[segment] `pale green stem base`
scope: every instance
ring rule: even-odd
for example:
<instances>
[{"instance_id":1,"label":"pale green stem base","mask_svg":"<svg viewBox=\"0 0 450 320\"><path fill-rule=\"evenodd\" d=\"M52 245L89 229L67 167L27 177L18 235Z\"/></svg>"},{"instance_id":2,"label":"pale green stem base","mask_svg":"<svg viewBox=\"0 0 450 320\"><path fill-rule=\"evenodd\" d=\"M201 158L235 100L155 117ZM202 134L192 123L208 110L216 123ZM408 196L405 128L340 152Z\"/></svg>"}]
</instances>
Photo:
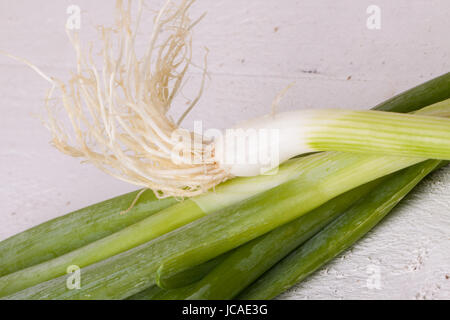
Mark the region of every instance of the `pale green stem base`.
<instances>
[{"instance_id":1,"label":"pale green stem base","mask_svg":"<svg viewBox=\"0 0 450 320\"><path fill-rule=\"evenodd\" d=\"M320 111L311 120L311 124L304 128L307 133L307 144L311 149L319 151L336 151L379 154L383 155L420 157L429 159L450 160L450 119L442 117L450 113L450 100L446 100L428 109L417 112L414 115L375 111L358 111L328 110ZM440 117L430 116L438 113Z\"/></svg>"}]
</instances>

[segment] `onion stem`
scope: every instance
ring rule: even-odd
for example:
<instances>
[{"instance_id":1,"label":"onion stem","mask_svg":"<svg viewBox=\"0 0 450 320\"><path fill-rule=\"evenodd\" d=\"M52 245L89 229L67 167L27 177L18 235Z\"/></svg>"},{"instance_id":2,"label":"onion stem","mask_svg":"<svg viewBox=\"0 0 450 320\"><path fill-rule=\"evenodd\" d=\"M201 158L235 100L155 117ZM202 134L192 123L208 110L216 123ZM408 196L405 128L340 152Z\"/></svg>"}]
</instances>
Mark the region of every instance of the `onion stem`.
<instances>
[{"instance_id":1,"label":"onion stem","mask_svg":"<svg viewBox=\"0 0 450 320\"><path fill-rule=\"evenodd\" d=\"M152 191L148 191L141 195L134 207L126 214L119 214L128 208L140 191L136 191L84 208L49 221L0 242L0 277L8 274L50 260L84 246L90 243L105 237L136 223L174 204L176 200L172 198L157 199Z\"/></svg>"},{"instance_id":2,"label":"onion stem","mask_svg":"<svg viewBox=\"0 0 450 320\"><path fill-rule=\"evenodd\" d=\"M394 175L381 185L376 191L361 199L345 213L292 253L264 275L254 284L245 290L238 298L246 300L272 299L303 279L345 250L356 242L374 227L428 174L439 166L442 162L435 160L430 160L414 166Z\"/></svg>"},{"instance_id":3,"label":"onion stem","mask_svg":"<svg viewBox=\"0 0 450 320\"><path fill-rule=\"evenodd\" d=\"M37 285L7 297L13 299L124 299L155 284L157 274L169 276L208 261L303 215L339 195L368 182L423 161L423 159L382 157L341 153L322 153L303 158L308 164L305 169L306 174L237 204L233 205L193 222L189 225L128 251L82 269L83 284L80 290L67 290L65 275ZM14 283L22 281L21 277L12 279L7 276L0 279L1 294ZM25 273L23 277L32 277L31 273Z\"/></svg>"},{"instance_id":4,"label":"onion stem","mask_svg":"<svg viewBox=\"0 0 450 320\"><path fill-rule=\"evenodd\" d=\"M187 299L202 300L206 299L215 300L231 299L254 281L262 274L333 220L360 198L371 192L380 182L380 178L348 192L336 198L329 201L323 205L299 218L237 248L198 282L186 287L177 288L173 290L162 290L156 295L156 290L150 289L148 297L143 293L139 294L138 299L146 299L181 300ZM167 289L167 285L162 288Z\"/></svg>"},{"instance_id":5,"label":"onion stem","mask_svg":"<svg viewBox=\"0 0 450 320\"><path fill-rule=\"evenodd\" d=\"M442 117L450 113L450 99L440 104L440 109L444 111L440 117L429 116L420 114L404 114L371 110L360 111L338 110L305 110L281 113L249 121L237 126L240 131L248 134L246 148L242 148L236 141L228 136L218 140L218 158L222 166L226 166L230 173L236 176L251 176L263 173L269 163L275 166L299 154L321 151L334 151L385 155L405 157L419 157L429 159L450 160L450 119ZM260 132L262 129L277 133L278 143L269 144L254 142L254 136L247 132ZM270 160L266 159L262 162L258 155L268 155ZM247 159L247 161L236 161L239 159ZM248 159L260 159L252 162Z\"/></svg>"},{"instance_id":6,"label":"onion stem","mask_svg":"<svg viewBox=\"0 0 450 320\"><path fill-rule=\"evenodd\" d=\"M263 274L300 245L309 239L336 218L354 211L362 213L368 210L375 211L385 204L388 205L382 210L387 210L400 201L404 195L431 171L439 165L438 161L430 160L377 180L350 191L332 200L292 222L278 228L236 249L199 281L188 286L169 290L151 288L131 298L141 300L218 300L233 299L243 290L256 294L256 299L269 299L261 291L270 290L282 292L285 288L279 285L283 280L279 281L278 278L287 279L292 272L287 266L283 267L284 261L271 270L267 274ZM300 261L296 262L300 269L305 265L313 265L306 256ZM321 237L323 243L334 240ZM252 297L244 293L241 298L247 299ZM251 286L262 274L262 280ZM311 251L309 256L316 257L315 253ZM359 225L355 221L352 226ZM349 226L347 230L354 230Z\"/></svg>"}]
</instances>

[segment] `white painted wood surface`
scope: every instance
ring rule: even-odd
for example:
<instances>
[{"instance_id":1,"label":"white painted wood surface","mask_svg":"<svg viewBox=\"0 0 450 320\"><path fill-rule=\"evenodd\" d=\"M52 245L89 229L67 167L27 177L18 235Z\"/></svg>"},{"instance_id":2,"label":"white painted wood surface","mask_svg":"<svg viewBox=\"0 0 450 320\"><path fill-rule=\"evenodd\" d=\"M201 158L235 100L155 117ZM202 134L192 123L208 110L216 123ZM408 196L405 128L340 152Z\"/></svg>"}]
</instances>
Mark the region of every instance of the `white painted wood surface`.
<instances>
[{"instance_id":1,"label":"white painted wood surface","mask_svg":"<svg viewBox=\"0 0 450 320\"><path fill-rule=\"evenodd\" d=\"M199 0L192 11L195 16L207 10L208 14L196 30L196 46L206 45L210 49L209 66L211 80L201 102L184 124L189 128L194 120L202 119L207 127L225 128L238 119L249 118L269 112L271 102L278 92L292 82L297 83L282 102L282 109L331 107L361 109L370 107L406 89L450 70L450 42L447 35L450 30L450 2L445 0L342 0L285 0L277 1ZM450 299L450 169L446 168L427 180L383 223L350 250L310 278L280 297L287 299L398 299ZM41 114L47 83L25 67L0 55L0 240L40 223L68 212L135 189L131 186L105 175L89 165L80 165L79 161L60 154L49 145L49 134L32 114ZM0 48L30 60L51 75L64 76L73 66L73 53L65 36L66 8L73 3L82 8L82 35L91 34L95 23L112 21L112 0L39 0L0 0ZM370 30L366 27L367 7L374 4L381 8L381 30ZM380 270L380 289L367 287L371 270ZM149 5L157 9L161 1L149 0ZM197 60L201 63L202 50L198 50ZM199 73L193 72L192 79L198 79Z\"/></svg>"}]
</instances>

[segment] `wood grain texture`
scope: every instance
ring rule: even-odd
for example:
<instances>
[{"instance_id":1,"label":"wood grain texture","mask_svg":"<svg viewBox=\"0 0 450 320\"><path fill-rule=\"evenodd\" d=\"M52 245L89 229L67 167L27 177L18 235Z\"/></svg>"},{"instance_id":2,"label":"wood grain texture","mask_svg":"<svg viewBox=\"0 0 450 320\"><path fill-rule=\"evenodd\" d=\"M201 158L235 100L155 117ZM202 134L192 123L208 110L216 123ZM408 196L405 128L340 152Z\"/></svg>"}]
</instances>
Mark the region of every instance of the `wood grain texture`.
<instances>
[{"instance_id":1,"label":"wood grain texture","mask_svg":"<svg viewBox=\"0 0 450 320\"><path fill-rule=\"evenodd\" d=\"M194 120L204 120L204 127L225 128L237 121L268 113L273 99L288 84L296 82L282 103L281 110L304 108L341 108L366 109L404 90L450 70L450 44L448 40L450 4L447 0L345 0L341 1L287 0L277 1L199 0L193 9L193 15L209 12L195 32L196 60L201 63L205 45L210 50L208 67L211 78L200 104L185 121L185 127L191 127ZM450 299L450 169L445 168L428 179L381 225L355 246L308 280L281 296L285 299L382 299ZM65 213L131 190L136 188L105 175L89 165L80 165L79 161L60 154L49 145L49 135L34 114L41 114L47 83L25 67L0 55L0 212L0 240L47 220ZM40 0L0 0L0 49L25 57L52 75L64 77L73 66L73 52L65 36L66 8L72 3L82 8L82 36L93 40L93 25L111 22L113 8L111 0ZM375 4L381 8L381 30L370 30L366 28L367 6ZM380 289L367 289L368 269L374 266L380 270ZM193 81L199 80L200 70L193 70L190 75ZM192 97L194 87L187 86L182 93ZM149 0L150 8L158 8L162 1ZM173 116L181 112L179 107Z\"/></svg>"}]
</instances>

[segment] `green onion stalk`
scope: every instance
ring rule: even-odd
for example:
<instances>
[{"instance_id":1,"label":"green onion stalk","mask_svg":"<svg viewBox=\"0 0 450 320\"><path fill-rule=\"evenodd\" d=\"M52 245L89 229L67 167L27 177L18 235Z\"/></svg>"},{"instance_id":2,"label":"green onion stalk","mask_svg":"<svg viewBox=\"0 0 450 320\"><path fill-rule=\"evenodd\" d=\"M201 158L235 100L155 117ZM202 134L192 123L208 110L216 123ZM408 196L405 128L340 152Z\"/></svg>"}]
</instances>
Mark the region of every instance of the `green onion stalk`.
<instances>
[{"instance_id":1,"label":"green onion stalk","mask_svg":"<svg viewBox=\"0 0 450 320\"><path fill-rule=\"evenodd\" d=\"M347 225L344 234L349 234L355 231L363 220L362 215L386 214L419 182L430 172L440 165L440 161L430 160L372 182L350 191L330 201L305 215L258 238L236 249L225 258L199 281L188 286L175 288L170 278L168 284L163 280L157 281L159 288L152 287L130 298L138 300L185 300L189 299L200 300L222 300L235 298L244 290L242 298L268 299L275 296L266 296L265 292L274 292L281 293L291 285L297 282L298 278L292 279L293 254L278 265L275 265L286 256L336 219L342 216L351 216L359 220ZM328 260L343 250L331 244L335 243L333 238L327 238L329 227L326 227L323 236L314 236L321 239L321 256L316 251L318 246L311 246L308 252L308 256L303 255L301 260L297 259L295 263L297 270L307 270L311 272L311 266L316 268L324 263L323 255ZM288 285L281 285L286 279L290 280ZM262 274L261 280L252 285ZM306 273L302 272L302 278L307 277ZM375 223L377 219L373 218L371 224ZM313 262L316 257L317 263ZM287 260L291 261L288 266ZM361 231L360 236L365 233Z\"/></svg>"},{"instance_id":2,"label":"green onion stalk","mask_svg":"<svg viewBox=\"0 0 450 320\"><path fill-rule=\"evenodd\" d=\"M202 299L220 300L233 298L244 288L251 284L259 276L325 226L332 221L357 200L371 191L380 183L380 178L348 192L331 200L297 219L245 244L231 252L219 263L207 273L202 274L200 269L195 268L191 269L196 277L200 272L203 276L199 282L191 281L192 285L183 287L181 282L171 277L166 278L162 275L157 280L157 285L160 289L151 288L129 299L154 299L167 300Z\"/></svg>"},{"instance_id":3,"label":"green onion stalk","mask_svg":"<svg viewBox=\"0 0 450 320\"><path fill-rule=\"evenodd\" d=\"M352 207L321 231L285 258L273 268L266 273L253 284L247 288L239 295L237 299L251 300L270 299L274 298L305 278L351 246L377 225L425 176L437 168L447 164L436 160L430 160L423 163L416 165L388 178L373 192L357 201Z\"/></svg>"},{"instance_id":4,"label":"green onion stalk","mask_svg":"<svg viewBox=\"0 0 450 320\"><path fill-rule=\"evenodd\" d=\"M152 191L147 191L141 195L131 210L127 210L141 191L136 191L84 208L49 221L0 242L0 277L55 258L115 233L152 215L175 204L176 200L172 198L158 200Z\"/></svg>"},{"instance_id":5,"label":"green onion stalk","mask_svg":"<svg viewBox=\"0 0 450 320\"><path fill-rule=\"evenodd\" d=\"M232 179L217 187L216 190L193 198L177 202L171 198L159 201L150 196L152 200L148 199L150 192L146 192L146 198L140 200L134 208L128 213L120 215L120 209L124 208L123 198L117 199L122 201L121 205L107 213L108 204L113 206L117 201L108 201L104 207L100 207L97 214L90 219L88 213L92 212L92 208L88 208L61 219L65 225L61 232L56 232L62 223L58 220L50 222L0 243L0 250L4 250L10 258L2 261L5 270L18 270L0 277L0 296L10 294L34 285L66 274L68 267L75 265L82 268L133 248L188 224L193 221L281 184L297 177L307 174L305 163L311 162L315 159L298 159L289 160L279 168L276 175L263 175L255 177ZM100 239L91 242L85 241L85 245L70 251L52 241L69 242L64 237L68 233L77 239L78 237L74 231L74 216L79 218L78 224L82 225L86 219L93 222L83 226L83 234L103 228L102 224L109 226L108 219L93 220L97 217L112 216L111 224L123 220L130 213L129 222L136 213L146 208L147 217L140 220L102 238L103 232L96 233ZM19 245L27 249L17 257L14 254L14 245ZM46 252L51 251L54 258L49 260L35 256ZM67 252L59 255L51 247L52 243L62 252ZM56 230L49 234L45 234L45 230ZM33 253L33 247L38 247L41 249ZM168 207L155 213L161 206ZM51 239L52 234L57 235L57 239ZM132 194L125 198L132 201ZM33 263L40 260L44 262L37 264ZM28 268L18 268L28 264ZM46 240L41 244L41 238Z\"/></svg>"},{"instance_id":6,"label":"green onion stalk","mask_svg":"<svg viewBox=\"0 0 450 320\"><path fill-rule=\"evenodd\" d=\"M45 282L11 296L11 298L88 299L121 299L126 298L156 283L156 277L162 274L169 275L177 273L203 263L262 235L318 207L334 197L368 182L423 161L423 159L382 157L341 153L323 153L302 158L305 174L235 205L230 206L190 224L174 232L165 235L138 247L86 268L82 271L84 284L80 290L70 291L65 286L66 276ZM32 274L26 272L19 277L5 277L0 280L1 285L16 283L45 271L45 269Z\"/></svg>"},{"instance_id":7,"label":"green onion stalk","mask_svg":"<svg viewBox=\"0 0 450 320\"><path fill-rule=\"evenodd\" d=\"M267 180L264 176L246 179L235 179L224 184L223 190L213 194L209 194L177 204L175 208L168 208L170 214L166 214L165 210L145 220L145 223L140 224L143 228L133 226L124 233L131 237L142 232L150 235L135 241L128 242L129 246L119 247L119 249L113 246L113 250L101 257L103 258L129 248L165 233L205 215L205 211L213 212L219 208L244 199L261 191L277 185L288 179L297 170L305 173L305 166L300 170L304 160L297 159L285 166L286 170L277 176L283 178ZM10 290L10 284L16 282L2 279L0 281L7 288L4 292L9 293L52 278L65 272L67 266L78 262L82 262L86 260L68 260L61 260L23 271L23 273L34 274L31 278L25 281L20 273L14 275L9 279L22 279L14 284ZM433 102L444 95L445 90L437 90L449 84L449 74L440 77L411 90L396 99L393 104L403 106L404 110L413 109L420 103L426 103ZM91 260L87 259L87 265L100 260L94 249ZM112 239L122 243L122 237L113 236ZM105 241L103 246L108 247L110 243ZM102 242L97 244L98 248L102 248ZM81 253L82 258L90 255ZM430 96L426 96L426 92L431 92ZM37 274L44 274L40 277L35 277ZM203 211L200 207L208 209Z\"/></svg>"},{"instance_id":8,"label":"green onion stalk","mask_svg":"<svg viewBox=\"0 0 450 320\"><path fill-rule=\"evenodd\" d=\"M114 198L74 212L44 223L1 242L0 243L0 276L8 274L54 258L65 254L118 231L168 207L177 202L172 198L158 200L150 190L141 195L131 210L124 214L120 214L127 210L139 193L137 191ZM409 90L379 105L374 109L384 111L410 112L446 99L450 97L450 72ZM242 193L244 197L234 198L238 201L275 186L287 180L296 168L285 173L280 172L277 176L282 178L274 183L275 178L267 179L258 176L255 180L239 178L220 187L213 195L206 196L215 198L209 203L220 202L225 206L232 203L231 198ZM155 221L151 228L158 229L162 226L169 226L169 217L175 220L175 224L182 224L182 221L177 221L178 216L172 217L163 211L158 216L167 217L163 219L152 218L146 221ZM177 205L180 211L186 211L183 206L189 207L189 202ZM269 183L265 187L258 188L263 182ZM201 216L203 212L199 211L197 215ZM256 188L253 192L249 192L252 188ZM210 212L217 208L211 207ZM89 264L97 261L91 260ZM232 190L237 190L233 195ZM249 182L242 188L245 182ZM142 241L136 241L137 245ZM194 213L192 220L196 217ZM170 226L167 231L171 230Z\"/></svg>"},{"instance_id":9,"label":"green onion stalk","mask_svg":"<svg viewBox=\"0 0 450 320\"><path fill-rule=\"evenodd\" d=\"M323 153L304 158L306 174L246 200L218 211L181 228L135 248L90 266L81 270L83 286L78 290L68 290L66 286L66 275L37 285L9 297L15 299L124 299L156 284L156 277L169 276L208 261L303 215L339 195L359 186L389 174L423 161L423 159L382 157L341 153ZM0 278L0 284L2 294L23 281L28 284L51 268L50 264L42 268L36 268L31 274L28 270Z\"/></svg>"}]
</instances>

